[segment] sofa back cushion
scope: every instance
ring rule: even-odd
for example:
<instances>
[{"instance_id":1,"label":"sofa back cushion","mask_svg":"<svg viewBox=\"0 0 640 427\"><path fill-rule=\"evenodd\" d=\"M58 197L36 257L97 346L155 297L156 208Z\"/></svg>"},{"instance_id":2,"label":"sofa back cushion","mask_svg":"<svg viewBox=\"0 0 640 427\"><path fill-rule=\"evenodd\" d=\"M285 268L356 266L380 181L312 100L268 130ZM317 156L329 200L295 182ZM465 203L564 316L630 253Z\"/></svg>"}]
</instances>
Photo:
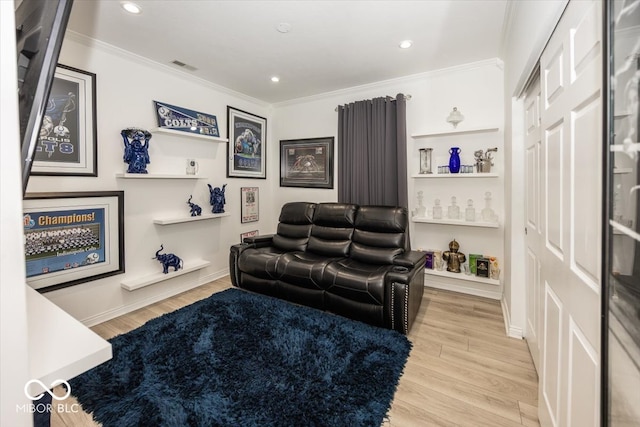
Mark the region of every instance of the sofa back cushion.
<instances>
[{"instance_id":1,"label":"sofa back cushion","mask_svg":"<svg viewBox=\"0 0 640 427\"><path fill-rule=\"evenodd\" d=\"M398 207L372 206L361 206L357 212L350 254L353 259L361 262L373 264L392 264L395 257L404 253L408 248L408 242L406 232L408 221L406 209Z\"/></svg>"},{"instance_id":2,"label":"sofa back cushion","mask_svg":"<svg viewBox=\"0 0 640 427\"><path fill-rule=\"evenodd\" d=\"M357 205L337 203L322 203L317 205L314 215L307 251L320 255L331 257L344 257L348 256L352 238L354 227Z\"/></svg>"},{"instance_id":3,"label":"sofa back cushion","mask_svg":"<svg viewBox=\"0 0 640 427\"><path fill-rule=\"evenodd\" d=\"M317 204L305 202L292 202L284 205L281 210L277 232L273 238L273 245L281 250L290 251L305 251L308 243L312 225L314 211Z\"/></svg>"}]
</instances>

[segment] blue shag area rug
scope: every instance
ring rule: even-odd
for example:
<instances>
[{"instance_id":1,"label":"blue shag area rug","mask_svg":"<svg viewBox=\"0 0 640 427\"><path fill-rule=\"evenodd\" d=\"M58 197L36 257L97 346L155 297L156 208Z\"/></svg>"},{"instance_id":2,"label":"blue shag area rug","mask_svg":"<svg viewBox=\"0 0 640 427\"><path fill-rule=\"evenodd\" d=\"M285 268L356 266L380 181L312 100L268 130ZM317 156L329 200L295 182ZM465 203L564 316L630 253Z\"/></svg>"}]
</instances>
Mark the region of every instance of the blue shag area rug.
<instances>
[{"instance_id":1,"label":"blue shag area rug","mask_svg":"<svg viewBox=\"0 0 640 427\"><path fill-rule=\"evenodd\" d=\"M317 310L237 289L228 289L196 303L152 320L134 331L112 338L113 359L71 380L71 390L86 411L105 427L160 426L176 427L191 426L332 426L379 426L385 418L412 345L406 337L397 332L371 326Z\"/></svg>"}]
</instances>

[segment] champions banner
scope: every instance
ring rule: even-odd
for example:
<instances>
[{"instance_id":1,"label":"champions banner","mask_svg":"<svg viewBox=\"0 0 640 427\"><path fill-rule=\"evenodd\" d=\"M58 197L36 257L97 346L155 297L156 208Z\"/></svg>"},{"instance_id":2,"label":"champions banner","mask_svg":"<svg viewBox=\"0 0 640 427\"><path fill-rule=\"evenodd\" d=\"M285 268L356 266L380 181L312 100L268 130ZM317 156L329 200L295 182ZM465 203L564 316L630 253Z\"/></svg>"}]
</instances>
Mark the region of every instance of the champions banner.
<instances>
[{"instance_id":1,"label":"champions banner","mask_svg":"<svg viewBox=\"0 0 640 427\"><path fill-rule=\"evenodd\" d=\"M213 137L220 137L216 116L199 112L184 108L175 106L157 101L154 101L156 115L159 127L167 129Z\"/></svg>"},{"instance_id":2,"label":"champions banner","mask_svg":"<svg viewBox=\"0 0 640 427\"><path fill-rule=\"evenodd\" d=\"M67 269L78 268L106 262L105 247L105 208L100 208L91 209L63 210L26 213L23 217L25 239L26 277L31 277Z\"/></svg>"}]
</instances>

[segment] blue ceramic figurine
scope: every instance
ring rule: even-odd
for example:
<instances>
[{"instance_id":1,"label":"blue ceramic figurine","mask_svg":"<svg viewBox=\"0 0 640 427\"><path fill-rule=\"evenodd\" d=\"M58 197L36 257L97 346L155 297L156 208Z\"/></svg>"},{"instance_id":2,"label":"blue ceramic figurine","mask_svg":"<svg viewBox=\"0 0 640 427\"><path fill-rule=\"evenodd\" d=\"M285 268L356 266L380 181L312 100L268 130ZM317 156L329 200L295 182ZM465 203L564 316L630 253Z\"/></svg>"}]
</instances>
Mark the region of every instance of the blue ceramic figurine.
<instances>
[{"instance_id":1,"label":"blue ceramic figurine","mask_svg":"<svg viewBox=\"0 0 640 427\"><path fill-rule=\"evenodd\" d=\"M190 197L187 202L187 203L190 207L190 214L192 217L197 216L201 216L202 210L200 206L196 204L191 202L192 198L191 194Z\"/></svg>"},{"instance_id":2,"label":"blue ceramic figurine","mask_svg":"<svg viewBox=\"0 0 640 427\"><path fill-rule=\"evenodd\" d=\"M226 184L222 185L222 189L218 187L212 188L211 184L207 184L209 188L210 194L210 203L212 206L212 213L216 214L219 213L224 213L224 204L226 203L225 196L225 192Z\"/></svg>"},{"instance_id":3,"label":"blue ceramic figurine","mask_svg":"<svg viewBox=\"0 0 640 427\"><path fill-rule=\"evenodd\" d=\"M121 131L121 135L123 138L125 150L124 151L124 162L129 165L126 173L147 174L146 166L150 161L148 150L150 140L152 136L151 133L145 130L137 128L128 128ZM130 139L134 140L131 143Z\"/></svg>"},{"instance_id":4,"label":"blue ceramic figurine","mask_svg":"<svg viewBox=\"0 0 640 427\"><path fill-rule=\"evenodd\" d=\"M151 259L157 259L163 266L163 273L167 275L169 267L173 267L175 271L183 267L183 262L181 258L172 253L168 254L159 254L163 250L163 246L161 243L161 248L156 252L156 256Z\"/></svg>"}]
</instances>

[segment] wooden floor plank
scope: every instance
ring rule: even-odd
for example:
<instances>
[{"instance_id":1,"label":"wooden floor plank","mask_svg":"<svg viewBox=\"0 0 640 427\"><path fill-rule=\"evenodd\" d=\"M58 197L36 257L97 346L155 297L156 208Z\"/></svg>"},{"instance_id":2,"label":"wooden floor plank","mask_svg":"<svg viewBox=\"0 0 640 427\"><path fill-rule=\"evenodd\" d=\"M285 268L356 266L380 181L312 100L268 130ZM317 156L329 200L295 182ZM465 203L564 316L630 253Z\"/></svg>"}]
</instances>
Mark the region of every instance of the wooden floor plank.
<instances>
[{"instance_id":1,"label":"wooden floor plank","mask_svg":"<svg viewBox=\"0 0 640 427\"><path fill-rule=\"evenodd\" d=\"M537 415L537 376L525 341L506 337L501 305L499 301L425 287L422 305L408 337L414 344L397 389L387 418L382 425L386 427L440 426L445 427L488 427L539 426ZM232 287L229 276L225 277L95 326L91 328L101 336L107 339L139 327L147 321ZM80 413L66 413L54 414L51 419L53 427L98 427L91 416L81 411ZM76 403L73 396L66 401Z\"/></svg>"}]
</instances>

